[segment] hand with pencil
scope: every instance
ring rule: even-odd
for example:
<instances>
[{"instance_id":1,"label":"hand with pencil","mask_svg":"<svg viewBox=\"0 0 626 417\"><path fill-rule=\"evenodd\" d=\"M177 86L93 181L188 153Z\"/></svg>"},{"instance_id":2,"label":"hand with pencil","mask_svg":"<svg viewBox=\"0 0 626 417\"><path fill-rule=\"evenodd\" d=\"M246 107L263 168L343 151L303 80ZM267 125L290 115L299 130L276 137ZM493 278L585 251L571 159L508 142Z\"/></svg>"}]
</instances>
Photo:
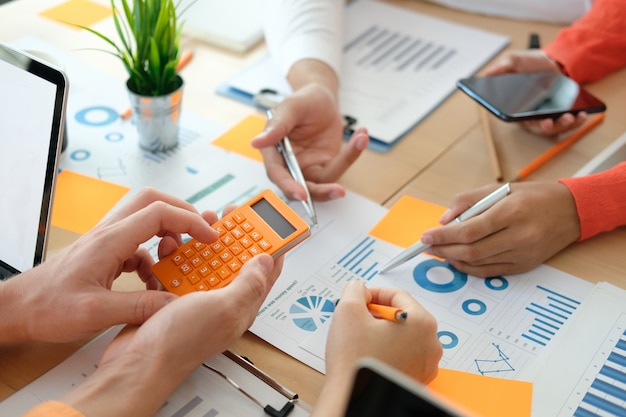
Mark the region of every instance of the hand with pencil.
<instances>
[{"instance_id":1,"label":"hand with pencil","mask_svg":"<svg viewBox=\"0 0 626 417\"><path fill-rule=\"evenodd\" d=\"M317 402L314 416L329 416L340 415L348 398L356 362L362 357L374 357L406 373L422 383L430 382L437 374L439 361L442 355L442 347L437 337L437 321L409 294L400 290L388 288L368 288L360 281L351 281L345 287L334 312L328 335L326 349L326 374L325 383ZM372 305L400 308L406 315L405 321L381 318L373 311Z\"/></svg>"},{"instance_id":2,"label":"hand with pencil","mask_svg":"<svg viewBox=\"0 0 626 417\"><path fill-rule=\"evenodd\" d=\"M574 198L567 187L561 183L538 182L512 183L510 195L479 215L460 223L451 221L465 209L495 189L499 185L491 185L457 195L453 200L449 209L440 220L443 226L424 232L420 241L432 245L426 252L432 255L447 259L454 267L463 272L480 277L487 277L525 272L538 265L578 239L581 233L580 223Z\"/></svg>"}]
</instances>

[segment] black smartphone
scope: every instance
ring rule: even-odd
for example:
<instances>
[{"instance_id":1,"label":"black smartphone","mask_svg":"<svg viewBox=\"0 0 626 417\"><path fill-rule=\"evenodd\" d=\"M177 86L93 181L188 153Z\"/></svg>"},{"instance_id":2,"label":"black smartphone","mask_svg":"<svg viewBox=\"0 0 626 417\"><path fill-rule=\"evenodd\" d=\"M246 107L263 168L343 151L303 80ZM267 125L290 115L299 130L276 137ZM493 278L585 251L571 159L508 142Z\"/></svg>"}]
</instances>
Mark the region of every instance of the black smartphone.
<instances>
[{"instance_id":1,"label":"black smartphone","mask_svg":"<svg viewBox=\"0 0 626 417\"><path fill-rule=\"evenodd\" d=\"M426 388L421 386L415 381L391 367L373 358L366 358L360 360L353 385L351 394L344 417L377 417L382 416L405 417L423 416L434 417L464 417L459 412L426 392Z\"/></svg>"},{"instance_id":2,"label":"black smartphone","mask_svg":"<svg viewBox=\"0 0 626 417\"><path fill-rule=\"evenodd\" d=\"M528 73L517 73L461 79L457 83L457 87L479 103L496 116L505 121L519 121L550 118L557 118L566 113L576 114L580 112L595 113L606 111L606 107L603 102L582 88L577 82L562 74L555 72L532 72Z\"/></svg>"}]
</instances>

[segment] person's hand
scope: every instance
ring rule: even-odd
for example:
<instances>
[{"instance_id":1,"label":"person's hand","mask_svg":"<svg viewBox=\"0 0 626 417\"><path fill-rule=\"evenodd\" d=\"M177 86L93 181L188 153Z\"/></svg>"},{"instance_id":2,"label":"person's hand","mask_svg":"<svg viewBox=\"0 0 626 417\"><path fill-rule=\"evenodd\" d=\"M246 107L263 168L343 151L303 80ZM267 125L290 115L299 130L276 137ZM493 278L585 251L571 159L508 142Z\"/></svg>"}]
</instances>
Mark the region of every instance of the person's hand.
<instances>
[{"instance_id":1,"label":"person's hand","mask_svg":"<svg viewBox=\"0 0 626 417\"><path fill-rule=\"evenodd\" d=\"M163 291L111 292L113 281L123 272L136 271L149 289L156 289L158 282L150 270L154 262L148 252L139 246L156 235L167 237L160 242L169 252L181 242L179 233L187 233L199 240L208 243L217 239L218 233L208 225L217 219L215 213L205 213L203 218L189 203L151 189L142 191L117 211L71 245L51 259L3 284L3 300L11 300L3 304L3 315L6 321L16 323L11 332L2 332L5 336L0 342L42 341L53 342L64 342L87 338L113 325L123 323L140 324L177 296ZM10 302L15 302L15 308L11 308Z\"/></svg>"},{"instance_id":2,"label":"person's hand","mask_svg":"<svg viewBox=\"0 0 626 417\"><path fill-rule=\"evenodd\" d=\"M463 272L481 277L487 277L525 272L535 267L578 239L580 235L580 224L574 200L567 187L559 183L549 183L530 182L511 184L511 194L481 214L458 224L451 224L426 231L422 236L422 242L433 245L426 253L447 259L454 267ZM451 208L440 219L441 224L446 224L497 187L492 185L457 195L453 200Z\"/></svg>"},{"instance_id":3,"label":"person's hand","mask_svg":"<svg viewBox=\"0 0 626 417\"><path fill-rule=\"evenodd\" d=\"M268 176L282 191L288 198L301 201L306 199L305 190L293 179L275 145L285 136L289 137L313 199L322 201L339 198L345 195L345 189L335 182L350 166L367 146L370 141L366 129L357 129L348 143L343 146L343 119L339 112L336 100L331 91L319 84L309 84L283 100L273 112L274 118L268 122L265 131L251 141L252 146L261 150Z\"/></svg>"},{"instance_id":4,"label":"person's hand","mask_svg":"<svg viewBox=\"0 0 626 417\"><path fill-rule=\"evenodd\" d=\"M388 288L366 288L360 281L351 281L345 287L332 319L326 344L326 378L324 386L313 415L318 416L331 416L340 415L348 399L351 384L358 360L365 357L374 357L396 368L423 383L427 383L437 375L439 363L443 350L437 336L437 321L411 295L404 291ZM401 323L375 318L366 308L369 302L403 308L408 313L407 320Z\"/></svg>"},{"instance_id":5,"label":"person's hand","mask_svg":"<svg viewBox=\"0 0 626 417\"><path fill-rule=\"evenodd\" d=\"M538 49L532 49L530 50L520 50L510 51L505 54L486 69L484 75L489 76L511 73L520 73L546 71L558 72L562 72L558 64L542 51ZM526 121L522 123L526 129L535 134L547 137L552 137L570 131L579 127L587 120L587 113L581 112L576 115L569 113L564 114L555 120L550 118L546 119Z\"/></svg>"},{"instance_id":6,"label":"person's hand","mask_svg":"<svg viewBox=\"0 0 626 417\"><path fill-rule=\"evenodd\" d=\"M243 265L238 275L228 286L212 291L190 293L176 299L158 311L140 326L127 326L108 346L95 372L79 387L64 397L64 401L90 417L107 416L149 416L154 415L178 385L206 359L224 351L247 330L253 322L262 303L280 273L282 266L282 257L275 261L267 253L255 257Z\"/></svg>"}]
</instances>

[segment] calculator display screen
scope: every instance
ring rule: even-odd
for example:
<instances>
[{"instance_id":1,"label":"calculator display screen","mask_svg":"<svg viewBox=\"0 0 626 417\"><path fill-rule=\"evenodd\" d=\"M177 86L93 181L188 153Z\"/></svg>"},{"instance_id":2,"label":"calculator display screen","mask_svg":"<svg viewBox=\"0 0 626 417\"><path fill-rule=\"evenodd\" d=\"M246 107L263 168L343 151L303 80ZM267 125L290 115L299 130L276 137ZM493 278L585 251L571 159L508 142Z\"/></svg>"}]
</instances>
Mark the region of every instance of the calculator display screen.
<instances>
[{"instance_id":1,"label":"calculator display screen","mask_svg":"<svg viewBox=\"0 0 626 417\"><path fill-rule=\"evenodd\" d=\"M274 229L279 236L284 239L296 231L296 228L290 223L265 199L261 199L250 207L273 229Z\"/></svg>"}]
</instances>

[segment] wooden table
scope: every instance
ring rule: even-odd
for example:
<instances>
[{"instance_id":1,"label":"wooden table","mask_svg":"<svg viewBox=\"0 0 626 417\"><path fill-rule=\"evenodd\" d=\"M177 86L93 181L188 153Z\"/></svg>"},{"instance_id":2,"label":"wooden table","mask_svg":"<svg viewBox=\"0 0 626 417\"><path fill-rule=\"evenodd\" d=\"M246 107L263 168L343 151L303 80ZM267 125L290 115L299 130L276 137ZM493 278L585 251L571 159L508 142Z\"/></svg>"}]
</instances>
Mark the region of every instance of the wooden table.
<instances>
[{"instance_id":1,"label":"wooden table","mask_svg":"<svg viewBox=\"0 0 626 417\"><path fill-rule=\"evenodd\" d=\"M493 181L476 106L469 98L456 92L385 155L367 149L341 181L344 186L381 204L391 205L401 194L409 194L446 206L454 194ZM194 60L184 71L186 82L195 86L185 91L183 106L203 116L227 125L233 125L252 111L249 107L214 94L215 87L238 71L266 54L265 46L260 45L244 55L221 50L191 39L184 39L184 48L194 50ZM578 144L536 174L533 178L552 179L571 174L626 129L617 115L625 113L618 90L625 83L626 73L621 72L589 88L606 101L609 109L606 121ZM608 280L625 287L626 262L618 252L624 253L626 231L621 230L571 247L552 259L549 264L592 281ZM43 344L0 347L0 399L5 398L60 362L83 344L79 343L56 345ZM278 350L249 332L232 349L250 358L260 367L300 394L301 399L314 404L324 380L322 375ZM29 34L39 35L69 51L84 46L86 34L32 17L39 11L48 7L44 0L18 0L0 7L0 40L7 41ZM391 3L457 22L508 35L511 40L510 49L526 48L530 32L539 33L544 44L552 40L561 26L493 18L454 11L420 1L396 1ZM511 178L517 170L549 145L545 139L534 137L516 126L491 121L506 178ZM105 54L89 54L89 63L122 80L126 76ZM51 256L78 237L64 230L53 229L49 246ZM141 288L138 278L129 273L117 280L114 288L119 291Z\"/></svg>"}]
</instances>

